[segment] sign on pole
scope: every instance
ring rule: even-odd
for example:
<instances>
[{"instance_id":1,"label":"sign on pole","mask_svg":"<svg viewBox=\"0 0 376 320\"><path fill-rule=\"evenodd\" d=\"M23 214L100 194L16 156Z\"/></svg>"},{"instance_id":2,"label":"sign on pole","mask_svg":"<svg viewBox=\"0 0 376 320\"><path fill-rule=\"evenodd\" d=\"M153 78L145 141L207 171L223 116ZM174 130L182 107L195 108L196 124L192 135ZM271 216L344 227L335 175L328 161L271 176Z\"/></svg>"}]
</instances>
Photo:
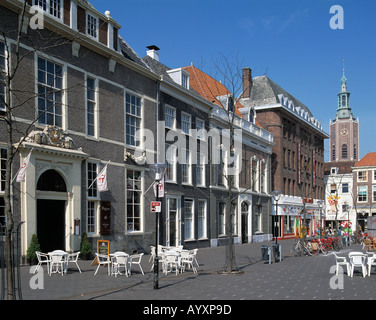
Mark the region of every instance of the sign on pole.
<instances>
[{"instance_id":1,"label":"sign on pole","mask_svg":"<svg viewBox=\"0 0 376 320\"><path fill-rule=\"evenodd\" d=\"M161 202L151 202L151 212L159 212L157 213L161 212Z\"/></svg>"},{"instance_id":2,"label":"sign on pole","mask_svg":"<svg viewBox=\"0 0 376 320\"><path fill-rule=\"evenodd\" d=\"M163 198L164 196L164 177L163 179L159 181L158 196L159 198ZM153 186L154 191L154 195L157 196L157 187L158 183L155 183Z\"/></svg>"}]
</instances>

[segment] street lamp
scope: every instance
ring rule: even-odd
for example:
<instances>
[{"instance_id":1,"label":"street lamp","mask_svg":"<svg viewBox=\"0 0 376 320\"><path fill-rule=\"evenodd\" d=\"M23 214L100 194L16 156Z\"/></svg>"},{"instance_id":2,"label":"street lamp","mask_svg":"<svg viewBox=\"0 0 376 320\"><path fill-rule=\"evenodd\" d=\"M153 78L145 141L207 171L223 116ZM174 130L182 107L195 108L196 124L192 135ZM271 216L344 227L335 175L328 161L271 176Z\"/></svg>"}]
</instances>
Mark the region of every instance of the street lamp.
<instances>
[{"instance_id":1,"label":"street lamp","mask_svg":"<svg viewBox=\"0 0 376 320\"><path fill-rule=\"evenodd\" d=\"M273 199L276 203L276 214L274 224L274 229L276 245L277 245L278 241L277 231L276 226L277 228L278 219L277 221L278 215L278 202L280 199L281 195L281 191L277 190L273 191L272 194Z\"/></svg>"},{"instance_id":2,"label":"street lamp","mask_svg":"<svg viewBox=\"0 0 376 320\"><path fill-rule=\"evenodd\" d=\"M320 238L321 240L322 231L323 233L322 220L322 214L323 202L322 200L318 200L317 203L319 207L320 213Z\"/></svg>"},{"instance_id":3,"label":"street lamp","mask_svg":"<svg viewBox=\"0 0 376 320\"><path fill-rule=\"evenodd\" d=\"M155 213L156 214L155 233L155 246L154 269L154 273L153 288L158 290L159 286L159 275L158 252L158 248L159 240L158 242L159 234L159 213L157 209ZM163 178L166 169L166 165L164 164L153 164L149 166L152 175L153 173L156 186L156 202L159 202L159 196L160 182Z\"/></svg>"}]
</instances>

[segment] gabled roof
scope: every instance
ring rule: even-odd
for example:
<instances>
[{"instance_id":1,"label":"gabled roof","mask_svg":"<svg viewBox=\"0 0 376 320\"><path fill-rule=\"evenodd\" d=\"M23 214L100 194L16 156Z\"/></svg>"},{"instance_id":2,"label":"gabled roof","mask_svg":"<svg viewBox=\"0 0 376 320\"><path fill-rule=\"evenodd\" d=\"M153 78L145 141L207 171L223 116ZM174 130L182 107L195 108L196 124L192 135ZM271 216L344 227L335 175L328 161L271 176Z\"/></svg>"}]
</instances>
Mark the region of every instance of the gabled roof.
<instances>
[{"instance_id":1,"label":"gabled roof","mask_svg":"<svg viewBox=\"0 0 376 320\"><path fill-rule=\"evenodd\" d=\"M364 156L360 161L356 163L354 167L359 167L372 166L376 166L376 152L372 152L374 153L369 153Z\"/></svg>"},{"instance_id":2,"label":"gabled roof","mask_svg":"<svg viewBox=\"0 0 376 320\"><path fill-rule=\"evenodd\" d=\"M197 68L192 66L182 68L191 74L189 80L191 89L195 91L201 96L207 100L214 103L223 108L223 106L218 99L218 97L231 95L231 93L223 84L216 80ZM242 114L240 113L239 108L244 108L237 99L235 99L236 103L235 110L236 113L239 117L244 118Z\"/></svg>"}]
</instances>

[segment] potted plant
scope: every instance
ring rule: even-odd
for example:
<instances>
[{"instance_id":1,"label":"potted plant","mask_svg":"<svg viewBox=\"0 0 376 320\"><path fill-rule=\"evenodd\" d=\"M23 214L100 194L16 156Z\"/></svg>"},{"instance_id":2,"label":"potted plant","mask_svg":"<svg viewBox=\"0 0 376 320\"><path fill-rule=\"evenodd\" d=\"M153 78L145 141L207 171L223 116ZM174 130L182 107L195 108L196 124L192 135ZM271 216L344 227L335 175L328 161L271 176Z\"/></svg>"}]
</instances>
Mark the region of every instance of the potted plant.
<instances>
[{"instance_id":1,"label":"potted plant","mask_svg":"<svg viewBox=\"0 0 376 320\"><path fill-rule=\"evenodd\" d=\"M36 254L37 251L41 251L39 242L37 236L34 234L33 233L29 247L27 251L27 259L30 265L34 265L38 263L37 255Z\"/></svg>"},{"instance_id":2,"label":"potted plant","mask_svg":"<svg viewBox=\"0 0 376 320\"><path fill-rule=\"evenodd\" d=\"M91 255L92 251L91 252L91 247L90 243L88 239L87 233L85 232L82 237L80 249L80 253L83 260L89 260L91 259Z\"/></svg>"}]
</instances>

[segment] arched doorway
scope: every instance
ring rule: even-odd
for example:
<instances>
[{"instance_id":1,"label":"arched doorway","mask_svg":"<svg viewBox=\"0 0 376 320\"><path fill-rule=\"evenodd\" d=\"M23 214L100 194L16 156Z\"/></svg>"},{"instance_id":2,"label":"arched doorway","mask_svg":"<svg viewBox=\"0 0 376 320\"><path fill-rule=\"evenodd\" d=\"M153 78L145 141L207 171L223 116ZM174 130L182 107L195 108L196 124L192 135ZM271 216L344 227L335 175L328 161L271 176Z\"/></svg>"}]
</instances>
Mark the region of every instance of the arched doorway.
<instances>
[{"instance_id":1,"label":"arched doorway","mask_svg":"<svg viewBox=\"0 0 376 320\"><path fill-rule=\"evenodd\" d=\"M241 212L242 222L241 227L242 233L242 243L248 243L248 219L249 209L249 205L248 203L244 201L241 205Z\"/></svg>"},{"instance_id":2,"label":"arched doorway","mask_svg":"<svg viewBox=\"0 0 376 320\"><path fill-rule=\"evenodd\" d=\"M56 170L48 170L41 175L37 184L37 190L44 192L45 197L37 199L37 234L41 249L42 252L47 252L60 249L61 250L65 250L65 218L66 200L60 200L65 197L58 196L67 192L66 184L62 176Z\"/></svg>"}]
</instances>

